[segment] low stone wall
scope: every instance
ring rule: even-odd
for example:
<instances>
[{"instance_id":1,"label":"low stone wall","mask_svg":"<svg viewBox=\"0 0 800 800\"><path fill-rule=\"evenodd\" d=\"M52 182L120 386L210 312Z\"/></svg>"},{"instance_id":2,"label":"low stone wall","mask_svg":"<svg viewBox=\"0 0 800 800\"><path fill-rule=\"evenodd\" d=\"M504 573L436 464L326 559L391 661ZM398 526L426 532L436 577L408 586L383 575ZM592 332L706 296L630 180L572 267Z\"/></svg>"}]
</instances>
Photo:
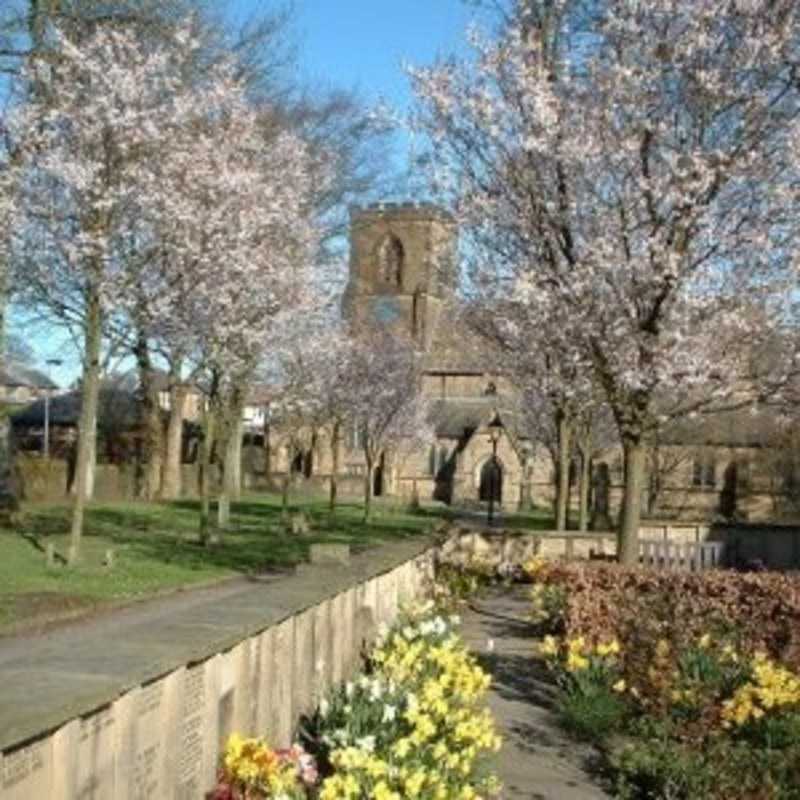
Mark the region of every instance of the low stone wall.
<instances>
[{"instance_id":1,"label":"low stone wall","mask_svg":"<svg viewBox=\"0 0 800 800\"><path fill-rule=\"evenodd\" d=\"M504 530L480 532L454 525L440 551L441 558L462 563L472 558L495 564L506 563L521 563L537 555L554 558L583 559L602 556L613 556L616 552L616 539L613 533L539 531L531 532Z\"/></svg>"},{"instance_id":2,"label":"low stone wall","mask_svg":"<svg viewBox=\"0 0 800 800\"><path fill-rule=\"evenodd\" d=\"M3 663L4 680L0 684L0 796L4 800L143 800L148 799L196 800L213 787L221 745L233 730L246 735L267 735L274 746L288 746L300 715L312 710L321 694L356 670L362 649L381 623L393 622L402 599L421 595L430 577L434 560L431 541L394 544L354 557L348 565L304 565L297 574L219 603L199 619L196 612L144 627L133 641L126 632L125 641L109 640L104 651L93 653L81 644L78 627L73 646L60 653L45 642L38 663L24 669Z\"/></svg>"},{"instance_id":3,"label":"low stone wall","mask_svg":"<svg viewBox=\"0 0 800 800\"><path fill-rule=\"evenodd\" d=\"M736 525L680 524L671 523L659 524L649 523L640 527L640 540L650 542L667 542L680 545L689 545L716 542L721 543L722 565L726 567L748 567L759 566L778 571L800 570L800 528L792 526L745 524ZM460 562L473 556L495 563L523 561L535 555L557 558L584 559L616 556L616 534L612 532L559 532L555 531L525 532L497 530L489 534L455 526L442 551L445 556Z\"/></svg>"}]
</instances>

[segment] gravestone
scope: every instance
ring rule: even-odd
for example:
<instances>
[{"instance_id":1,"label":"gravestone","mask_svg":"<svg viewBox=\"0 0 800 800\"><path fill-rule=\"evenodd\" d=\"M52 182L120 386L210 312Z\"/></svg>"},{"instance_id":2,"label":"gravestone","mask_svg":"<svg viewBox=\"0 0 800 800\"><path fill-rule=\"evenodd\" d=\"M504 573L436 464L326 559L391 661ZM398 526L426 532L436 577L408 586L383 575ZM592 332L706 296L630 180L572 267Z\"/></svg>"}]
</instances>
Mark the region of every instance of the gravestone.
<instances>
[{"instance_id":1,"label":"gravestone","mask_svg":"<svg viewBox=\"0 0 800 800\"><path fill-rule=\"evenodd\" d=\"M293 704L295 617L291 617L275 627L272 668L273 684L272 721L270 728L272 739L271 743L277 747L288 747L292 742L295 719Z\"/></svg>"},{"instance_id":2,"label":"gravestone","mask_svg":"<svg viewBox=\"0 0 800 800\"><path fill-rule=\"evenodd\" d=\"M274 628L269 628L260 635L261 645L261 662L257 678L259 685L256 707L256 719L255 728L259 735L264 735L271 744L272 740L272 733L270 729L274 690L273 672Z\"/></svg>"},{"instance_id":3,"label":"gravestone","mask_svg":"<svg viewBox=\"0 0 800 800\"><path fill-rule=\"evenodd\" d=\"M47 798L51 797L53 760L52 755L52 741L47 739L4 754L0 763L0 796L5 800L31 800L31 798Z\"/></svg>"},{"instance_id":4,"label":"gravestone","mask_svg":"<svg viewBox=\"0 0 800 800\"><path fill-rule=\"evenodd\" d=\"M180 703L182 712L177 747L175 791L175 800L192 800L201 796L214 784L216 768L218 713L217 701L218 693L218 658L213 658L186 669L183 674Z\"/></svg>"},{"instance_id":5,"label":"gravestone","mask_svg":"<svg viewBox=\"0 0 800 800\"><path fill-rule=\"evenodd\" d=\"M183 678L184 670L177 670L166 677L131 691L114 704L114 713L119 731L116 767L115 800L148 800L153 797L168 796L175 783L175 757L177 750L175 744L178 734L178 693Z\"/></svg>"},{"instance_id":6,"label":"gravestone","mask_svg":"<svg viewBox=\"0 0 800 800\"><path fill-rule=\"evenodd\" d=\"M295 714L299 716L311 712L315 703L320 698L315 693L314 622L314 610L309 610L295 617L294 660L293 702Z\"/></svg>"},{"instance_id":7,"label":"gravestone","mask_svg":"<svg viewBox=\"0 0 800 800\"><path fill-rule=\"evenodd\" d=\"M349 563L351 553L350 546L346 544L312 544L310 550L310 560L312 564L340 564L345 565Z\"/></svg>"},{"instance_id":8,"label":"gravestone","mask_svg":"<svg viewBox=\"0 0 800 800\"><path fill-rule=\"evenodd\" d=\"M320 698L328 691L332 682L332 652L333 624L331 615L332 611L332 605L330 600L326 600L313 608L314 622L313 626L314 636L314 691L315 697Z\"/></svg>"}]
</instances>

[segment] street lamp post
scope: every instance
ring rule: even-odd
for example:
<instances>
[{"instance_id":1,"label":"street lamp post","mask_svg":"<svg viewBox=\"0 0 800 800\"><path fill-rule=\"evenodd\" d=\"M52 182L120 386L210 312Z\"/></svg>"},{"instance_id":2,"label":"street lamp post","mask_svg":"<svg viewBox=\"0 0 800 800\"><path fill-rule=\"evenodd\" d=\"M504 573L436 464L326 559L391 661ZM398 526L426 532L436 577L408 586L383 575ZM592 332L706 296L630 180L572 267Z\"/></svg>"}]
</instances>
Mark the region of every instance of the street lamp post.
<instances>
[{"instance_id":1,"label":"street lamp post","mask_svg":"<svg viewBox=\"0 0 800 800\"><path fill-rule=\"evenodd\" d=\"M491 478L489 487L488 524L489 528L493 525L494 515L494 502L497 489L496 485L498 468L496 455L497 451L497 447L502 429L502 425L496 416L493 421L489 426L489 434L492 447Z\"/></svg>"},{"instance_id":2,"label":"street lamp post","mask_svg":"<svg viewBox=\"0 0 800 800\"><path fill-rule=\"evenodd\" d=\"M46 387L45 391L44 406L44 428L43 455L45 460L49 459L49 455L50 449L49 445L50 421L50 387ZM45 362L50 366L55 367L59 366L63 363L61 359L49 359Z\"/></svg>"}]
</instances>

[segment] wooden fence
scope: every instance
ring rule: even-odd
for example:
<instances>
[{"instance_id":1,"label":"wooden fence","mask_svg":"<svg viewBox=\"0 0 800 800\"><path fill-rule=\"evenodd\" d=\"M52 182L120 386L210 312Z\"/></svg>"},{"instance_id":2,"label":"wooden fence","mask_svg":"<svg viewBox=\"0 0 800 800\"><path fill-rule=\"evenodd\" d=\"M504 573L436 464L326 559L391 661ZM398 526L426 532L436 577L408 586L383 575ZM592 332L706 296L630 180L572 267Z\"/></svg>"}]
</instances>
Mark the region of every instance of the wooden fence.
<instances>
[{"instance_id":1,"label":"wooden fence","mask_svg":"<svg viewBox=\"0 0 800 800\"><path fill-rule=\"evenodd\" d=\"M659 540L642 540L640 544L640 558L642 565L665 569L680 569L698 571L724 567L725 543L720 541L692 542L678 542Z\"/></svg>"}]
</instances>

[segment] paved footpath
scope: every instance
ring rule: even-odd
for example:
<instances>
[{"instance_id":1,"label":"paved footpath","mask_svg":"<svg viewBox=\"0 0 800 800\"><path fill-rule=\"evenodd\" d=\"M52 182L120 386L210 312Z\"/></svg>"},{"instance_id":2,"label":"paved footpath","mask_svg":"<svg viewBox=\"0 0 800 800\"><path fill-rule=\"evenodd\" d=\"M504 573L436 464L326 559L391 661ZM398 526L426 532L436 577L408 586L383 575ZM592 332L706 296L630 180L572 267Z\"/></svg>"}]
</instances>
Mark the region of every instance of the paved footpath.
<instances>
[{"instance_id":1,"label":"paved footpath","mask_svg":"<svg viewBox=\"0 0 800 800\"><path fill-rule=\"evenodd\" d=\"M555 691L540 662L532 656L534 639L525 615L528 606L526 586L497 591L476 603L474 608L463 615L463 634L466 641L493 675L494 681L489 703L500 725L504 744L495 764L504 786L503 800L596 800L609 797L587 771L596 757L591 748L575 743L560 729L553 707Z\"/></svg>"}]
</instances>

